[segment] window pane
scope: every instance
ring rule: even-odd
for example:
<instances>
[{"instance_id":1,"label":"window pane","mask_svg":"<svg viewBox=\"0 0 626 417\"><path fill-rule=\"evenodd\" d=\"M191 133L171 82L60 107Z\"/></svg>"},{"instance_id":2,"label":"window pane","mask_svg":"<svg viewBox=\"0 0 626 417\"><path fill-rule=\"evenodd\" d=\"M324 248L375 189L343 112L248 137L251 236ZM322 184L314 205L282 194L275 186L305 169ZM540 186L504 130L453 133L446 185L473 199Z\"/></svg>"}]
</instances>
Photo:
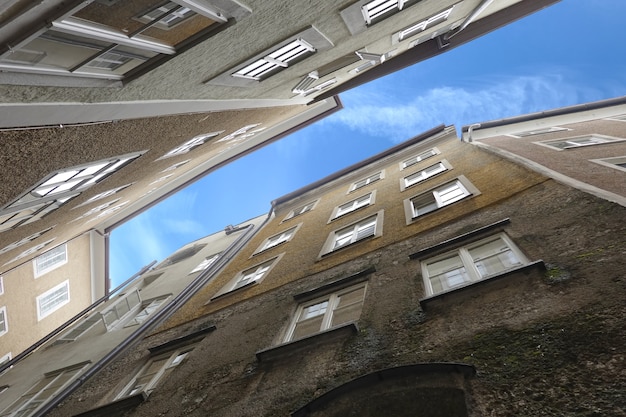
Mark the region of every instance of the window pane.
<instances>
[{"instance_id":1,"label":"window pane","mask_svg":"<svg viewBox=\"0 0 626 417\"><path fill-rule=\"evenodd\" d=\"M426 266L434 295L435 294L442 291L462 284L471 280L463 264L459 255L456 254L444 259L430 263Z\"/></svg>"},{"instance_id":2,"label":"window pane","mask_svg":"<svg viewBox=\"0 0 626 417\"><path fill-rule=\"evenodd\" d=\"M468 250L478 270L482 277L492 275L512 268L521 265L520 261L504 241L503 239L497 238L478 247Z\"/></svg>"},{"instance_id":3,"label":"window pane","mask_svg":"<svg viewBox=\"0 0 626 417\"><path fill-rule=\"evenodd\" d=\"M323 315L315 317L298 322L296 325L291 339L296 339L313 334L318 333L321 329L323 319Z\"/></svg>"}]
</instances>

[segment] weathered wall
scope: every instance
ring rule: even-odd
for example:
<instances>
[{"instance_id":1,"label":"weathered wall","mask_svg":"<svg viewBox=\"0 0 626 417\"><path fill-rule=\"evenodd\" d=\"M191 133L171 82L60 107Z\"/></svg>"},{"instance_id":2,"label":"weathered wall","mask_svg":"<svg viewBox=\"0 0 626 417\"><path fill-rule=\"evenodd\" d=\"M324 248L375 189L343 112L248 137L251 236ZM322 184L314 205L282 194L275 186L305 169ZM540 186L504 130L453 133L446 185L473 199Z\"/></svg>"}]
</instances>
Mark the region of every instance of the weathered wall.
<instances>
[{"instance_id":1,"label":"weathered wall","mask_svg":"<svg viewBox=\"0 0 626 417\"><path fill-rule=\"evenodd\" d=\"M217 326L167 379L163 380L149 399L127 415L138 416L286 416L322 394L354 378L383 368L425 362L460 362L476 365L477 375L467 380L465 393L470 416L573 416L626 415L626 378L623 349L626 339L624 312L626 232L624 208L547 180L498 204L478 210L455 221L375 251L149 337L127 355L112 364L72 395L52 416L67 416L107 402L128 379L132 370L148 358L148 348L212 324ZM546 272L536 266L484 285L476 285L450 295L425 310L419 304L425 293L418 260L408 259L411 253L507 217L512 220L503 229L531 261L545 260ZM258 361L254 353L279 343L297 305L292 296L370 267L377 268L369 277L366 296L356 335L341 335L323 343L312 343L299 351L268 361Z\"/></svg>"}]
</instances>

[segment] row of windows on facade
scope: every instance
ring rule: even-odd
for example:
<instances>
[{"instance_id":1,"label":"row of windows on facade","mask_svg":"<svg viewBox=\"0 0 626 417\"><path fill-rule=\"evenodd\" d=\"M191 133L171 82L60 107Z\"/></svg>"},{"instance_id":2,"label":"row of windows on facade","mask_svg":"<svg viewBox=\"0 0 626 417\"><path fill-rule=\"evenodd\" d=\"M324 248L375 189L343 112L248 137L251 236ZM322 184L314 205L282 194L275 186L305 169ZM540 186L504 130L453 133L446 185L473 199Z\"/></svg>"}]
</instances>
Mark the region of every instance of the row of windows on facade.
<instances>
[{"instance_id":1,"label":"row of windows on facade","mask_svg":"<svg viewBox=\"0 0 626 417\"><path fill-rule=\"evenodd\" d=\"M31 223L42 218L77 196L93 185L99 183L146 152L140 152L123 156L65 169L49 175L25 194L0 210L0 232L8 230ZM169 151L154 161L161 160L185 154L204 144L210 139L219 135L225 131L217 131L196 136ZM76 221L97 214L96 218L113 213L129 202L118 203L120 199L114 199L91 209L72 221ZM259 127L260 123L255 123L243 127L218 140L218 142L239 141L253 136L266 128ZM33 241L54 228L52 226L16 241L0 249L0 255ZM93 196L78 206L79 207L110 197L134 184L130 183L103 192ZM54 239L50 239L20 253L10 260L4 263L4 266L37 252L52 243ZM170 172L188 163L190 159L175 163L162 171ZM162 181L173 175L169 174L150 184Z\"/></svg>"},{"instance_id":2,"label":"row of windows on facade","mask_svg":"<svg viewBox=\"0 0 626 417\"><path fill-rule=\"evenodd\" d=\"M521 266L529 262L505 233L499 233L422 261L421 265L426 292L432 294L457 288L494 276ZM298 305L281 342L287 343L319 334L357 321L360 317L367 289L367 280L362 280L356 283L343 285L336 290L327 293L322 296L302 302ZM131 379L114 398L119 399L142 392L149 394L153 391L159 381L168 375L193 350L194 344L154 356L136 371ZM37 408L41 404L54 396L61 388L79 375L89 364L83 363L46 374L42 380L27 392L17 401L2 412L1 416L26 415L19 412ZM87 328L94 325L90 320L86 320L69 333L76 337L85 332ZM136 314L134 320L141 316L147 317L154 309L145 308L142 313ZM117 320L120 313L116 313L113 321ZM129 309L130 305L125 305L120 308ZM150 305L157 303L153 300Z\"/></svg>"},{"instance_id":3,"label":"row of windows on facade","mask_svg":"<svg viewBox=\"0 0 626 417\"><path fill-rule=\"evenodd\" d=\"M182 50L189 39L200 36L209 36L215 28L229 21L233 15L247 15L248 11L235 2L227 0L220 2L222 10L209 0L175 0L167 2L144 1L129 7L121 2L106 3L98 1L80 6L53 21L50 28L44 28L10 48L0 56L0 66L6 70L111 79L121 79L133 70L163 57L174 55ZM315 53L317 49L301 36L279 44L269 52L253 58L239 67L228 72L230 76L260 81ZM395 0L362 0L344 10L341 14L352 33L356 33L404 9L406 5L417 1ZM397 42L417 34L447 19L453 9L450 8L416 23L391 36ZM350 15L362 15L355 21ZM311 90L319 90L325 87L316 86Z\"/></svg>"}]
</instances>

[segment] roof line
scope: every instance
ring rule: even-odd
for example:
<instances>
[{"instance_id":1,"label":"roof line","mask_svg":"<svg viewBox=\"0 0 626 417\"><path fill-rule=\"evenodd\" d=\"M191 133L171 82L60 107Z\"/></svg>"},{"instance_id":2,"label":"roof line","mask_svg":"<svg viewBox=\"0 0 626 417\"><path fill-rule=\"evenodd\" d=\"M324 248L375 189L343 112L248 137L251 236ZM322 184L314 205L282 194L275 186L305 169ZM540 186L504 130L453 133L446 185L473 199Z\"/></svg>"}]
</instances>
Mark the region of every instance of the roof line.
<instances>
[{"instance_id":1,"label":"roof line","mask_svg":"<svg viewBox=\"0 0 626 417\"><path fill-rule=\"evenodd\" d=\"M610 107L618 105L626 104L626 96L619 97L592 102L563 107L554 109L505 118L485 122L481 122L479 126L474 127L473 131L489 128L538 119L569 114ZM462 127L462 132L467 132L470 125L466 125Z\"/></svg>"},{"instance_id":2,"label":"roof line","mask_svg":"<svg viewBox=\"0 0 626 417\"><path fill-rule=\"evenodd\" d=\"M274 207L320 186L326 183L341 177L350 172L370 164L375 161L397 152L401 150L426 139L436 134L443 132L447 128L443 123L435 127L399 144L368 158L340 170L312 183L276 199L271 202L273 208Z\"/></svg>"}]
</instances>

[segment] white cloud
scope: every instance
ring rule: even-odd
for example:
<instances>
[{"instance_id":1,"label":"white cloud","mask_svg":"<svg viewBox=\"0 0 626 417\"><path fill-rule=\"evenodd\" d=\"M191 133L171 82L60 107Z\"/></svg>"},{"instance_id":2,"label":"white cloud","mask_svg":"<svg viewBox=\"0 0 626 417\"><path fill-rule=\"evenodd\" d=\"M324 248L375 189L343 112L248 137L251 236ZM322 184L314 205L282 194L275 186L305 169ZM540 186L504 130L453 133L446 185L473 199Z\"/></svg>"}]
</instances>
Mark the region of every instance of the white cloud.
<instances>
[{"instance_id":1,"label":"white cloud","mask_svg":"<svg viewBox=\"0 0 626 417\"><path fill-rule=\"evenodd\" d=\"M556 74L540 76L521 76L509 78L490 79L490 84L476 88L449 86L430 89L405 103L398 103L397 99L388 92L377 91L373 88L363 88L354 93L350 92L341 97L346 108L326 119L324 123L343 125L351 130L375 137L384 137L396 142L405 140L442 123L448 125L454 124L459 129L463 125L559 107L579 102L580 89L563 81L562 77Z\"/></svg>"}]
</instances>

